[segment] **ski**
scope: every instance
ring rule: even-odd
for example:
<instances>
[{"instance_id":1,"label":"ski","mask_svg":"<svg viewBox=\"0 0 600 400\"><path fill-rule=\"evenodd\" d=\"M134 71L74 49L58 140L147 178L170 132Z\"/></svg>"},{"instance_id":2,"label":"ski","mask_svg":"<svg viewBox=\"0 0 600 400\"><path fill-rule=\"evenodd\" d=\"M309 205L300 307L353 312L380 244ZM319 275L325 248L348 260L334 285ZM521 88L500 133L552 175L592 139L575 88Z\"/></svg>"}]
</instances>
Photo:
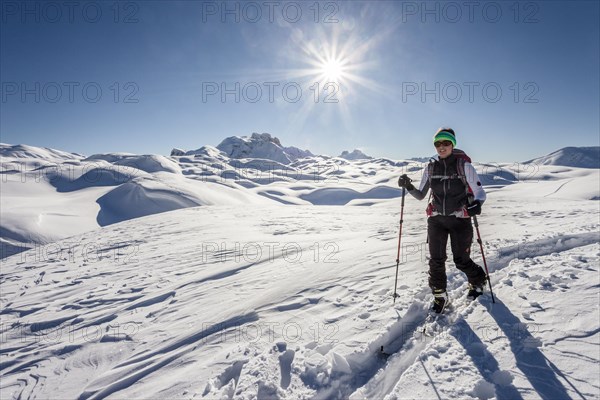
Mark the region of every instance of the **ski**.
<instances>
[{"instance_id":1,"label":"ski","mask_svg":"<svg viewBox=\"0 0 600 400\"><path fill-rule=\"evenodd\" d=\"M428 336L435 336L436 331L441 330L435 328L441 328L447 326L450 322L450 316L454 310L453 303L448 303L444 308L441 313L437 313L430 311L425 319L423 326L422 333Z\"/></svg>"}]
</instances>

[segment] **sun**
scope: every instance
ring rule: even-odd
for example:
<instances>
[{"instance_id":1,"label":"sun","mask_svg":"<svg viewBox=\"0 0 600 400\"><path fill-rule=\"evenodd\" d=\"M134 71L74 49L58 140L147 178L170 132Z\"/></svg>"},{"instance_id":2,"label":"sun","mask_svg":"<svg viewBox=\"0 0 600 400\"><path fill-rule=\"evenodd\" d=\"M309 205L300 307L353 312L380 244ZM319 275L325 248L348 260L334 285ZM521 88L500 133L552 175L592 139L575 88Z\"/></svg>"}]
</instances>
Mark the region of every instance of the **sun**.
<instances>
[{"instance_id":1,"label":"sun","mask_svg":"<svg viewBox=\"0 0 600 400\"><path fill-rule=\"evenodd\" d=\"M339 83L345 76L344 65L340 60L336 59L331 59L322 63L319 70L320 74L324 76L324 80L328 82L332 82Z\"/></svg>"}]
</instances>

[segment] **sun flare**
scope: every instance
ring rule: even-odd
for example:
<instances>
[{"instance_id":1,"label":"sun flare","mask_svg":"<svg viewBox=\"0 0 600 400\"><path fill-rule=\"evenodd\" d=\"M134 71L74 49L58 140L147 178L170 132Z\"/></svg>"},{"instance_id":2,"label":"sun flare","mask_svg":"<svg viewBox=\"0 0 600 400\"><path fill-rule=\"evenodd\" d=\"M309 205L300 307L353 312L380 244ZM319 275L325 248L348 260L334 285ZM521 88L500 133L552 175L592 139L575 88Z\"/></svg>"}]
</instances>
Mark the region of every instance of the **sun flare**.
<instances>
[{"instance_id":1,"label":"sun flare","mask_svg":"<svg viewBox=\"0 0 600 400\"><path fill-rule=\"evenodd\" d=\"M302 128L314 111L324 118L334 118L338 113L344 126L350 129L353 125L353 116L350 106L357 101L359 93L366 90L384 95L388 92L387 88L372 78L379 67L376 50L380 41L387 35L385 31L372 36L360 34L356 31L341 30L337 28L328 33L322 30L308 31L295 30L291 40L298 45L290 48L286 53L290 59L290 64L296 63L297 67L281 71L285 80L292 81L304 88L310 95L310 101L304 102L290 126Z\"/></svg>"},{"instance_id":2,"label":"sun flare","mask_svg":"<svg viewBox=\"0 0 600 400\"><path fill-rule=\"evenodd\" d=\"M324 75L326 81L331 82L338 82L344 78L344 68L342 62L336 59L330 59L322 64L320 71L322 75Z\"/></svg>"}]
</instances>

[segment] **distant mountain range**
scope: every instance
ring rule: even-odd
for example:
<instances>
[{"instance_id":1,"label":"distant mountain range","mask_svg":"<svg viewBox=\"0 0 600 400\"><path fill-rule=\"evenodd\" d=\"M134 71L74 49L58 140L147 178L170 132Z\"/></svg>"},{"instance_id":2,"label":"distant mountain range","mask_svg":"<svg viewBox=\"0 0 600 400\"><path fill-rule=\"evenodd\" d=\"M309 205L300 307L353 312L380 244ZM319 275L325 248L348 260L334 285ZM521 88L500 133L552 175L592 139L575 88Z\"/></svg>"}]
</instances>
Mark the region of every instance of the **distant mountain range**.
<instances>
[{"instance_id":1,"label":"distant mountain range","mask_svg":"<svg viewBox=\"0 0 600 400\"><path fill-rule=\"evenodd\" d=\"M307 150L303 150L293 146L287 147L283 146L278 138L272 136L268 133L253 133L250 137L244 136L234 136L224 139L216 148L229 158L236 159L252 158L272 160L287 165L301 158L314 156L314 154ZM172 149L171 156L195 155L206 151L207 145L202 148L186 152L179 149Z\"/></svg>"},{"instance_id":2,"label":"distant mountain range","mask_svg":"<svg viewBox=\"0 0 600 400\"><path fill-rule=\"evenodd\" d=\"M192 151L173 149L171 156L122 153L95 154L90 156L25 145L0 144L1 220L0 233L1 259L37 244L44 244L100 227L148 215L184 208L200 206L237 206L274 204L303 205L331 205L370 206L402 196L396 182L400 173L410 174L417 182L428 159L394 160L370 157L359 150L345 151L338 157L315 155L308 150L283 146L279 139L268 134L254 134L249 137L228 137L216 147L207 145ZM547 182L536 187L546 195L586 200L600 200L597 187L600 147L569 147L519 165L475 163L483 186L498 189L524 181ZM568 189L562 182L568 182Z\"/></svg>"},{"instance_id":3,"label":"distant mountain range","mask_svg":"<svg viewBox=\"0 0 600 400\"><path fill-rule=\"evenodd\" d=\"M229 158L236 159L252 158L257 159L266 159L278 162L287 165L299 159L316 156L310 150L303 150L293 146L287 147L282 145L279 138L273 136L268 133L253 133L250 137L244 136L234 136L224 139L216 148ZM176 148L171 151L171 156L179 156L201 154L205 154L210 148L215 149L211 146L203 146L202 148L190 151L186 151ZM349 160L368 159L373 158L356 149L351 152L343 151L339 157Z\"/></svg>"},{"instance_id":4,"label":"distant mountain range","mask_svg":"<svg viewBox=\"0 0 600 400\"><path fill-rule=\"evenodd\" d=\"M300 159L315 156L310 150L303 150L293 146L287 147L283 146L278 138L266 133L253 133L250 137L244 136L234 136L224 139L216 148L212 146L204 146L197 150L187 151L175 148L171 151L171 156L179 156L201 154L209 154L214 156L216 152L222 152L224 156L234 159L252 158L257 159L265 159L288 165ZM600 145L591 147L566 147L549 154L524 162L524 164L551 165L585 168L600 168ZM357 149L350 152L345 150L337 157L349 160L369 160L374 158ZM429 157L415 157L410 159L419 162L428 162Z\"/></svg>"},{"instance_id":5,"label":"distant mountain range","mask_svg":"<svg viewBox=\"0 0 600 400\"><path fill-rule=\"evenodd\" d=\"M234 136L226 138L216 147L207 145L195 150L186 151L175 147L170 155L174 157L202 155L214 157L218 155L232 159L260 159L269 160L288 165L300 159L317 156L309 150L305 150L292 146L287 147L282 145L279 139L268 133L254 133L250 136ZM124 163L127 159L138 158L142 156L126 153L113 153L86 157L80 154L51 149L19 144L19 145L0 144L0 157L5 158L5 162L9 159L26 159L42 163L48 163L63 162L69 160L81 160L104 159L109 162L119 160ZM525 161L524 164L550 165L584 168L600 168L600 145L590 147L566 147L540 157ZM367 155L358 148L350 152L345 150L337 157L349 160L370 160L375 158ZM412 161L427 162L429 157L413 157ZM328 156L320 156L318 157L332 158Z\"/></svg>"}]
</instances>

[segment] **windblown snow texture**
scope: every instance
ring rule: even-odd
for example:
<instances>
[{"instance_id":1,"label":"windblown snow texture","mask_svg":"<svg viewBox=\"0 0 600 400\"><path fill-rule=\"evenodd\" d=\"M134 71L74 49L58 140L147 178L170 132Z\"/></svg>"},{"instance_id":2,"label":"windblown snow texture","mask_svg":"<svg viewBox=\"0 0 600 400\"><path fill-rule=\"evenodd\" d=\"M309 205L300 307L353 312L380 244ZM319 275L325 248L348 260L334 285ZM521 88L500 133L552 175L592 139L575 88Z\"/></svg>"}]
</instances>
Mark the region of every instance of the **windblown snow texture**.
<instances>
[{"instance_id":1,"label":"windblown snow texture","mask_svg":"<svg viewBox=\"0 0 600 400\"><path fill-rule=\"evenodd\" d=\"M400 191L395 187L398 173L408 173L418 183L424 165L418 161L358 160L313 156L295 159L235 158L210 145L189 153L183 150L172 157L111 154L90 157L28 146L2 146L1 234L4 256L0 273L0 397L9 399L58 398L186 398L333 399L476 398L480 399L599 398L600 313L597 305L600 271L599 170L574 166L526 164L475 164L487 185L488 197L479 222L497 303L492 304L487 293L474 302L466 302L466 278L448 262L449 291L454 307L448 324L428 325L426 318L431 299L427 286L424 202L406 200L397 301L392 304L399 213ZM473 258L481 264L479 246L472 246Z\"/></svg>"}]
</instances>

